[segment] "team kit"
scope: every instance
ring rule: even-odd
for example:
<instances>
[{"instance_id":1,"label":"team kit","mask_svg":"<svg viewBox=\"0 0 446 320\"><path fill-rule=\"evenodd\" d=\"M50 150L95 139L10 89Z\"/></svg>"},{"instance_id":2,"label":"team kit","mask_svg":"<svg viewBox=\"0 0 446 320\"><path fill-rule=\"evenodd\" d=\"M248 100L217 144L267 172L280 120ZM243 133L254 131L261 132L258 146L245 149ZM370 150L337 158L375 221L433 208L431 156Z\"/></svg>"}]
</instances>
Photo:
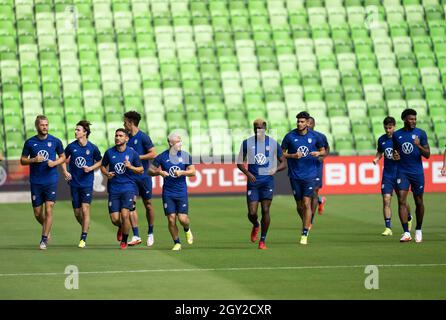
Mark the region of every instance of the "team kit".
<instances>
[{"instance_id":1,"label":"team kit","mask_svg":"<svg viewBox=\"0 0 446 320\"><path fill-rule=\"evenodd\" d=\"M187 244L192 245L194 240L190 225L188 194L186 178L195 176L195 168L190 154L182 149L181 136L172 132L167 138L169 148L158 155L149 136L138 128L141 116L137 111L128 111L123 116L123 127L115 130L114 145L102 155L98 147L89 140L91 122L80 120L75 127L75 140L64 148L60 139L49 134L49 124L46 115L36 116L35 125L37 134L25 141L20 164L30 166L30 182L31 200L35 218L43 228L39 246L41 250L47 249L50 240L54 206L57 198L58 170L56 166L61 166L64 178L70 186L73 212L82 230L78 246L85 249L90 223L90 207L93 196L94 171L98 168L107 179L108 209L111 222L117 227L116 238L122 250L142 243L136 206L137 197L141 198L145 210L148 225L146 246L154 246L154 212L152 200L152 176L163 177L162 200L164 212L168 222L168 230L174 243L172 250L177 251L182 249L177 222L183 227ZM296 204L297 212L302 222L300 245L307 245L316 213L323 214L326 198L319 194L323 181L323 162L331 150L325 134L315 130L316 121L307 111L296 114L296 128L287 133L280 144L267 134L267 121L257 118L253 123L253 135L242 142L235 166L247 176L246 192L248 219L252 225L250 240L258 243L258 249L267 249L266 239L270 221L270 209L275 188L274 177L276 173L287 169L290 184ZM378 139L376 157L372 160L375 165L384 157L381 189L385 229L382 236L393 235L390 204L394 191L398 200L398 211L403 232L400 242L410 242L412 225L411 209L407 202L408 192L412 192L415 204L415 242L422 243L424 177L422 159L431 157L426 132L416 127L416 110L407 109L402 112L403 128L396 130L396 120L390 116L383 119L384 134ZM260 222L258 214L259 204L261 215ZM130 230L133 236L129 239Z\"/></svg>"}]
</instances>

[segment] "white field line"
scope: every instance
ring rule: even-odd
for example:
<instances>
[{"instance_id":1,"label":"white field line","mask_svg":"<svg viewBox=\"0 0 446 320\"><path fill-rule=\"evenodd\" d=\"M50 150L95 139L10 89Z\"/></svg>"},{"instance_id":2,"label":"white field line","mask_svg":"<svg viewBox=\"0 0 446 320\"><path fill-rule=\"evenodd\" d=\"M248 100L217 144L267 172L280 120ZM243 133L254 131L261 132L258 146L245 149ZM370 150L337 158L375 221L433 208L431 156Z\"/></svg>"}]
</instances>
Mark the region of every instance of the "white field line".
<instances>
[{"instance_id":1,"label":"white field line","mask_svg":"<svg viewBox=\"0 0 446 320\"><path fill-rule=\"evenodd\" d=\"M153 269L131 270L100 271L94 271L78 272L79 275L100 274L146 273L169 272L202 272L213 271L217 272L222 271L240 271L263 270L279 271L280 270L300 270L323 269L335 269L358 268L364 268L368 265L329 265L325 266L295 266L273 267L251 267L229 268L198 268L176 269ZM384 268L391 267L415 267L419 268L434 267L446 267L446 263L442 264L387 264L375 265L375 266ZM57 276L66 275L66 273L60 272L55 272L51 273L22 273L0 274L0 277L10 277L33 276Z\"/></svg>"}]
</instances>

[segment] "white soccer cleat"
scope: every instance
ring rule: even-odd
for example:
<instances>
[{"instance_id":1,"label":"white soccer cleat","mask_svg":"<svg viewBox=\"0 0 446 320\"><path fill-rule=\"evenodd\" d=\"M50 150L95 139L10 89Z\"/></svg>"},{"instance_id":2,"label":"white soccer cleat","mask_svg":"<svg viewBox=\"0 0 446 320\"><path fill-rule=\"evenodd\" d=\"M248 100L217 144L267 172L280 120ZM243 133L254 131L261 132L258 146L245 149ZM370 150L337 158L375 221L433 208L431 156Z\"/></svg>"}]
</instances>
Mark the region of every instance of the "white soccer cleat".
<instances>
[{"instance_id":1,"label":"white soccer cleat","mask_svg":"<svg viewBox=\"0 0 446 320\"><path fill-rule=\"evenodd\" d=\"M154 243L154 237L153 232L152 234L148 234L147 245L149 247L153 245Z\"/></svg>"},{"instance_id":2,"label":"white soccer cleat","mask_svg":"<svg viewBox=\"0 0 446 320\"><path fill-rule=\"evenodd\" d=\"M400 242L410 242L412 240L411 236L409 232L404 232L400 240Z\"/></svg>"},{"instance_id":3,"label":"white soccer cleat","mask_svg":"<svg viewBox=\"0 0 446 320\"><path fill-rule=\"evenodd\" d=\"M416 230L415 233L415 242L417 243L421 243L422 241L422 230Z\"/></svg>"},{"instance_id":4,"label":"white soccer cleat","mask_svg":"<svg viewBox=\"0 0 446 320\"><path fill-rule=\"evenodd\" d=\"M130 246L134 246L140 244L142 242L140 237L134 236L133 236L131 241L127 244Z\"/></svg>"},{"instance_id":5,"label":"white soccer cleat","mask_svg":"<svg viewBox=\"0 0 446 320\"><path fill-rule=\"evenodd\" d=\"M46 250L47 248L47 246L45 242L43 241L41 241L39 247L40 250Z\"/></svg>"}]
</instances>

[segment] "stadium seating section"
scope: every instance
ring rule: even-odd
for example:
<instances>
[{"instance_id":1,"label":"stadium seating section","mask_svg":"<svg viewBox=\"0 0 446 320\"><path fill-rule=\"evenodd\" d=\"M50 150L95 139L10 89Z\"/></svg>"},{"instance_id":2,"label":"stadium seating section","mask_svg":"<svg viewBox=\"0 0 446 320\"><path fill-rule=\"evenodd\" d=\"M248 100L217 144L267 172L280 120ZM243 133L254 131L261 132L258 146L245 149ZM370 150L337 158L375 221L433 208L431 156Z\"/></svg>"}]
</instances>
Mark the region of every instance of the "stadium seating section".
<instances>
[{"instance_id":1,"label":"stadium seating section","mask_svg":"<svg viewBox=\"0 0 446 320\"><path fill-rule=\"evenodd\" d=\"M114 130L122 125L122 113L129 110L137 110L144 115L140 128L148 131L158 149L166 148L166 135L176 128L183 134L185 147L195 153L200 151L218 155L237 153L246 129L251 130L253 118L262 117L268 120L271 133L280 141L286 132L295 127L297 111L308 110L316 119L317 129L327 134L333 152L346 155L373 154L377 137L383 133L382 120L387 115L393 115L401 126L400 113L409 106L418 111L418 126L426 130L433 148L443 148L446 143L446 105L444 94L446 79L446 23L444 17L446 0L280 0L265 1L213 0L206 1L158 0L0 0L1 110L0 151L12 159L19 157L25 139L35 134L34 121L37 114L46 114L50 122L50 132L66 143L73 139L75 123L84 117L93 123L91 140L103 150L113 143Z\"/></svg>"}]
</instances>

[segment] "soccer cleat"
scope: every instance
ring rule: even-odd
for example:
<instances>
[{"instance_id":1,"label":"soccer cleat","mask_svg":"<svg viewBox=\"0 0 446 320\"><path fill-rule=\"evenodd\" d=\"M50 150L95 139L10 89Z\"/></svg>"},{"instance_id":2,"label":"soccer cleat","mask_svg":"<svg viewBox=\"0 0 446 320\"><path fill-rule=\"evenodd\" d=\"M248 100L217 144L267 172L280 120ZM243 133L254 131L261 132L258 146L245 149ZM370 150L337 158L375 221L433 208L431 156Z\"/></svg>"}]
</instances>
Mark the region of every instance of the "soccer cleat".
<instances>
[{"instance_id":1,"label":"soccer cleat","mask_svg":"<svg viewBox=\"0 0 446 320\"><path fill-rule=\"evenodd\" d=\"M133 236L131 241L127 244L130 246L134 246L142 243L141 238L136 236Z\"/></svg>"},{"instance_id":2,"label":"soccer cleat","mask_svg":"<svg viewBox=\"0 0 446 320\"><path fill-rule=\"evenodd\" d=\"M81 239L78 246L80 248L85 248L86 246L86 242L85 241Z\"/></svg>"},{"instance_id":3,"label":"soccer cleat","mask_svg":"<svg viewBox=\"0 0 446 320\"><path fill-rule=\"evenodd\" d=\"M149 234L148 233L147 245L148 246L150 247L151 246L154 244L154 237L153 233Z\"/></svg>"},{"instance_id":4,"label":"soccer cleat","mask_svg":"<svg viewBox=\"0 0 446 320\"><path fill-rule=\"evenodd\" d=\"M258 248L264 250L268 249L267 248L266 245L264 241L260 241L259 244Z\"/></svg>"},{"instance_id":5,"label":"soccer cleat","mask_svg":"<svg viewBox=\"0 0 446 320\"><path fill-rule=\"evenodd\" d=\"M300 244L305 245L307 245L308 241L308 236L302 235L300 240Z\"/></svg>"},{"instance_id":6,"label":"soccer cleat","mask_svg":"<svg viewBox=\"0 0 446 320\"><path fill-rule=\"evenodd\" d=\"M257 227L253 226L251 233L251 242L256 242L260 228L261 227Z\"/></svg>"},{"instance_id":7,"label":"soccer cleat","mask_svg":"<svg viewBox=\"0 0 446 320\"><path fill-rule=\"evenodd\" d=\"M420 230L415 230L415 242L417 243L421 243L423 241L422 238L422 231Z\"/></svg>"},{"instance_id":8,"label":"soccer cleat","mask_svg":"<svg viewBox=\"0 0 446 320\"><path fill-rule=\"evenodd\" d=\"M186 239L188 244L193 244L193 236L190 229L186 232L185 233Z\"/></svg>"},{"instance_id":9,"label":"soccer cleat","mask_svg":"<svg viewBox=\"0 0 446 320\"><path fill-rule=\"evenodd\" d=\"M181 250L181 244L180 243L176 243L171 250L173 251L177 251Z\"/></svg>"},{"instance_id":10,"label":"soccer cleat","mask_svg":"<svg viewBox=\"0 0 446 320\"><path fill-rule=\"evenodd\" d=\"M46 250L47 248L47 243L43 241L41 241L39 247L40 250Z\"/></svg>"},{"instance_id":11,"label":"soccer cleat","mask_svg":"<svg viewBox=\"0 0 446 320\"><path fill-rule=\"evenodd\" d=\"M123 250L127 249L127 243L123 242L121 242L120 245L120 249Z\"/></svg>"},{"instance_id":12,"label":"soccer cleat","mask_svg":"<svg viewBox=\"0 0 446 320\"><path fill-rule=\"evenodd\" d=\"M322 215L324 211L325 207L326 199L327 198L323 196L322 195L321 200L318 205L318 214Z\"/></svg>"},{"instance_id":13,"label":"soccer cleat","mask_svg":"<svg viewBox=\"0 0 446 320\"><path fill-rule=\"evenodd\" d=\"M121 228L118 228L117 235L117 241L120 242L121 242L122 238L122 233Z\"/></svg>"},{"instance_id":14,"label":"soccer cleat","mask_svg":"<svg viewBox=\"0 0 446 320\"><path fill-rule=\"evenodd\" d=\"M385 228L384 233L383 231L381 235L384 236L392 236L393 234L392 230L389 228Z\"/></svg>"},{"instance_id":15,"label":"soccer cleat","mask_svg":"<svg viewBox=\"0 0 446 320\"><path fill-rule=\"evenodd\" d=\"M404 232L400 240L400 242L410 242L412 240L411 236L409 232Z\"/></svg>"},{"instance_id":16,"label":"soccer cleat","mask_svg":"<svg viewBox=\"0 0 446 320\"><path fill-rule=\"evenodd\" d=\"M409 232L410 232L412 228L412 224L413 218L412 217L409 221L408 219L408 226Z\"/></svg>"}]
</instances>

